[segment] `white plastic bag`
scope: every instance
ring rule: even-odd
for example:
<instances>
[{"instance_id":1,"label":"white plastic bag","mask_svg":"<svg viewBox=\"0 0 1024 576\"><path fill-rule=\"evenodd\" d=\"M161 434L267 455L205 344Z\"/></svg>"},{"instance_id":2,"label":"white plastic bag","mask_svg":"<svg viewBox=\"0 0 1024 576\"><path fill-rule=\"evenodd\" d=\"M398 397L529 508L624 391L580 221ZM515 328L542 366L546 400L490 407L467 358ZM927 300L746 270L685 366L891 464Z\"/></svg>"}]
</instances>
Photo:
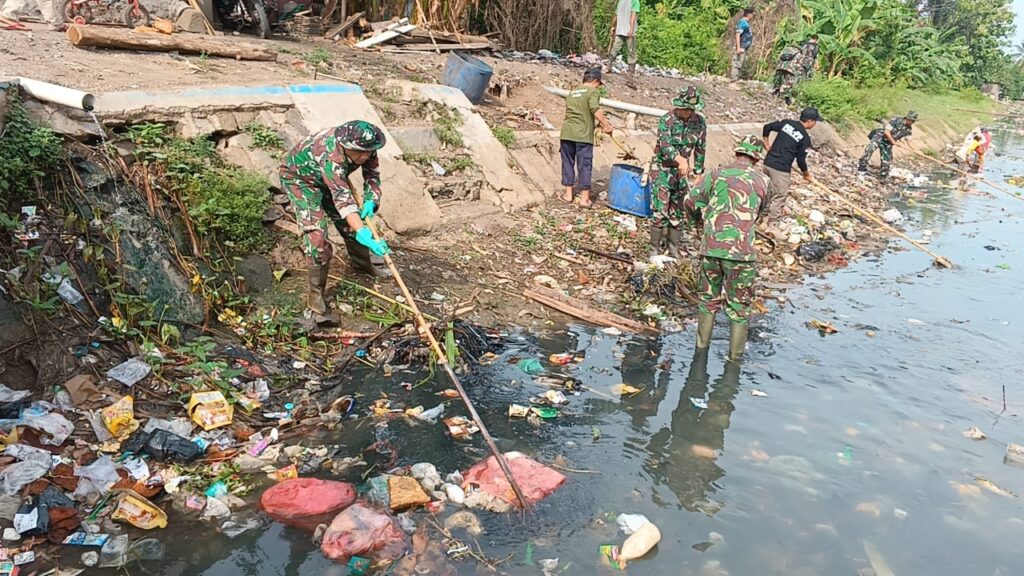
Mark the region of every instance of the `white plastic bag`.
<instances>
[{"instance_id":1,"label":"white plastic bag","mask_svg":"<svg viewBox=\"0 0 1024 576\"><path fill-rule=\"evenodd\" d=\"M630 535L637 531L641 527L645 524L650 523L649 519L645 516L641 514L625 514L623 513L618 516L616 520L618 526L626 535Z\"/></svg>"}]
</instances>

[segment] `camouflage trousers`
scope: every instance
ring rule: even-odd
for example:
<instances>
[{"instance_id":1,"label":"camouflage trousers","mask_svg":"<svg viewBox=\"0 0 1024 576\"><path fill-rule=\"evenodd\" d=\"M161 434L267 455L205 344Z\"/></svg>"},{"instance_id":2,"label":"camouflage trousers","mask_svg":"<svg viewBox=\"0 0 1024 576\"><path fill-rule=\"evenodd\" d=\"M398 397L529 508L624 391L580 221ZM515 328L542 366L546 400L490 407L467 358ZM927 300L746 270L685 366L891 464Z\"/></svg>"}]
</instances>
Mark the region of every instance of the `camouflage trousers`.
<instances>
[{"instance_id":1,"label":"camouflage trousers","mask_svg":"<svg viewBox=\"0 0 1024 576\"><path fill-rule=\"evenodd\" d=\"M679 227L684 219L683 202L689 189L686 178L679 175L678 170L661 168L653 171L651 175L652 189L652 206L654 214L651 222L656 228L673 227Z\"/></svg>"},{"instance_id":2,"label":"camouflage trousers","mask_svg":"<svg viewBox=\"0 0 1024 576\"><path fill-rule=\"evenodd\" d=\"M287 179L282 177L281 182L294 210L297 223L302 232L303 250L307 258L307 264L320 266L329 264L333 256L333 247L328 237L329 226L333 223L342 235L351 235L347 225L338 213L332 202L331 194L321 187L300 179Z\"/></svg>"},{"instance_id":3,"label":"camouflage trousers","mask_svg":"<svg viewBox=\"0 0 1024 576\"><path fill-rule=\"evenodd\" d=\"M730 321L739 324L746 324L751 313L754 294L754 282L757 275L756 262L737 261L705 256L701 260L701 268L698 289L700 300L698 309L701 313L713 315L724 308Z\"/></svg>"},{"instance_id":4,"label":"camouflage trousers","mask_svg":"<svg viewBox=\"0 0 1024 576\"><path fill-rule=\"evenodd\" d=\"M876 149L879 151L880 159L880 167L879 176L884 179L888 177L892 163L893 145L883 138L872 137L866 147L863 155L859 161L859 171L866 171L868 168L868 164Z\"/></svg>"},{"instance_id":5,"label":"camouflage trousers","mask_svg":"<svg viewBox=\"0 0 1024 576\"><path fill-rule=\"evenodd\" d=\"M790 72L781 69L776 71L773 84L774 93L783 98L792 98L792 91L796 83L797 79L796 75Z\"/></svg>"}]
</instances>

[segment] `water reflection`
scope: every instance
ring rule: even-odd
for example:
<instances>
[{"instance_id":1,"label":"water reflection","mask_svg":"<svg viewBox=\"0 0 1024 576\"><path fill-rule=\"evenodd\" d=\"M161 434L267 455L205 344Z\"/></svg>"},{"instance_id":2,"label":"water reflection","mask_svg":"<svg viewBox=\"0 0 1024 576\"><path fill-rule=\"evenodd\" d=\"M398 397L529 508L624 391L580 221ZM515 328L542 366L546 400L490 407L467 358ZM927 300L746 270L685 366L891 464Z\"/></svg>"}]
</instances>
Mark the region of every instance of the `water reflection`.
<instances>
[{"instance_id":1,"label":"water reflection","mask_svg":"<svg viewBox=\"0 0 1024 576\"><path fill-rule=\"evenodd\" d=\"M648 457L643 465L655 484L667 486L675 496L679 505L690 511L702 511L712 516L719 508L712 498L716 490L715 483L726 474L716 460L725 445L725 432L729 427L735 399L739 389L740 364L726 361L722 373L709 390L709 375L707 369L708 349L695 351L669 425L658 430L652 435L647 446ZM706 409L699 407L706 402ZM668 503L656 502L661 506Z\"/></svg>"}]
</instances>

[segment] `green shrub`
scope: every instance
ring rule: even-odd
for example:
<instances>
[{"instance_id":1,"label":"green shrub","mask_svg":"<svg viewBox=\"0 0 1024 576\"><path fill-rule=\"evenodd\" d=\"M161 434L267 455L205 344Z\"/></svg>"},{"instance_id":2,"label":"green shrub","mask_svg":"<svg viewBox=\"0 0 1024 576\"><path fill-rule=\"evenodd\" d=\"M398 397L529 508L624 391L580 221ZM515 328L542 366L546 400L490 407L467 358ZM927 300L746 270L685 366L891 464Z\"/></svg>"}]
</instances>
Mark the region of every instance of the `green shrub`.
<instances>
[{"instance_id":1,"label":"green shrub","mask_svg":"<svg viewBox=\"0 0 1024 576\"><path fill-rule=\"evenodd\" d=\"M208 169L191 179L186 188L189 212L200 234L212 234L222 242L241 251L260 249L267 242L263 226L263 217L270 197L267 180L258 174L236 167L218 167Z\"/></svg>"},{"instance_id":2,"label":"green shrub","mask_svg":"<svg viewBox=\"0 0 1024 576\"><path fill-rule=\"evenodd\" d=\"M62 139L50 129L33 122L28 116L16 92L12 90L8 92L7 101L9 108L6 116L3 134L0 138L0 211L15 207L23 201L30 197L29 193L35 189L34 180L54 169L63 159Z\"/></svg>"},{"instance_id":3,"label":"green shrub","mask_svg":"<svg viewBox=\"0 0 1024 576\"><path fill-rule=\"evenodd\" d=\"M435 108L434 130L435 134L442 143L451 148L461 148L464 144L461 133L459 129L464 122L460 112L458 110L442 105Z\"/></svg>"},{"instance_id":4,"label":"green shrub","mask_svg":"<svg viewBox=\"0 0 1024 576\"><path fill-rule=\"evenodd\" d=\"M446 168L447 173L455 173L475 166L473 160L468 156L460 156L453 158Z\"/></svg>"},{"instance_id":5,"label":"green shrub","mask_svg":"<svg viewBox=\"0 0 1024 576\"><path fill-rule=\"evenodd\" d=\"M828 122L842 126L849 126L852 122L873 120L888 114L888 107L880 103L879 99L868 96L875 91L855 88L849 81L839 78L824 79L819 78L799 83L793 91L802 106L815 107Z\"/></svg>"},{"instance_id":6,"label":"green shrub","mask_svg":"<svg viewBox=\"0 0 1024 576\"><path fill-rule=\"evenodd\" d=\"M507 126L492 126L492 132L496 139L506 148L510 148L515 144L516 138L516 134L514 130L508 127Z\"/></svg>"},{"instance_id":7,"label":"green shrub","mask_svg":"<svg viewBox=\"0 0 1024 576\"><path fill-rule=\"evenodd\" d=\"M726 23L716 11L703 9L699 6L678 8L670 15L664 10L650 9L644 6L641 11L637 34L639 60L644 64L675 68L687 73L714 72L724 72L727 62L719 49L719 41Z\"/></svg>"},{"instance_id":8,"label":"green shrub","mask_svg":"<svg viewBox=\"0 0 1024 576\"><path fill-rule=\"evenodd\" d=\"M273 129L257 122L251 122L244 127L244 131L250 135L255 148L265 150L280 150L284 148L284 141L280 135Z\"/></svg>"},{"instance_id":9,"label":"green shrub","mask_svg":"<svg viewBox=\"0 0 1024 576\"><path fill-rule=\"evenodd\" d=\"M210 236L236 251L249 251L263 247L267 240L262 219L270 200L269 183L263 176L226 163L219 157L214 141L204 137L185 139L173 136L163 124L142 124L130 127L125 135L138 146L135 154L139 161L161 168L170 188L181 194L198 233ZM276 135L271 129L260 126L263 130ZM261 140L266 145L271 136Z\"/></svg>"}]
</instances>

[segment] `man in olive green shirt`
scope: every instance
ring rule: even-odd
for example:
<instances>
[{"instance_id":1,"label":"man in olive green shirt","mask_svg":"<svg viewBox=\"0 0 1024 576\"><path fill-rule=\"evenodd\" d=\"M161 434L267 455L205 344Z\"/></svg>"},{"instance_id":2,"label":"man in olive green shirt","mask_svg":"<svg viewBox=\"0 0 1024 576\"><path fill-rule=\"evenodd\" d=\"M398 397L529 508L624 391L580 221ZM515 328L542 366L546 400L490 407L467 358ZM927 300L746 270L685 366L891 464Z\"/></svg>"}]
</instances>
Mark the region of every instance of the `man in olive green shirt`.
<instances>
[{"instance_id":1,"label":"man in olive green shirt","mask_svg":"<svg viewBox=\"0 0 1024 576\"><path fill-rule=\"evenodd\" d=\"M560 135L560 150L562 162L562 184L564 188L563 200L568 203L572 203L574 199L574 188L578 185L580 192L580 205L584 207L592 206L590 195L592 180L593 146L594 141L595 121L600 124L603 131L607 134L612 134L612 127L599 108L602 77L600 68L587 69L584 74L582 86L571 91L566 98L565 120Z\"/></svg>"},{"instance_id":2,"label":"man in olive green shirt","mask_svg":"<svg viewBox=\"0 0 1024 576\"><path fill-rule=\"evenodd\" d=\"M637 61L636 38L637 23L640 10L640 0L619 0L612 24L612 29L614 37L609 59L613 61L625 45L627 51L626 60L629 66L629 74L635 74Z\"/></svg>"}]
</instances>

